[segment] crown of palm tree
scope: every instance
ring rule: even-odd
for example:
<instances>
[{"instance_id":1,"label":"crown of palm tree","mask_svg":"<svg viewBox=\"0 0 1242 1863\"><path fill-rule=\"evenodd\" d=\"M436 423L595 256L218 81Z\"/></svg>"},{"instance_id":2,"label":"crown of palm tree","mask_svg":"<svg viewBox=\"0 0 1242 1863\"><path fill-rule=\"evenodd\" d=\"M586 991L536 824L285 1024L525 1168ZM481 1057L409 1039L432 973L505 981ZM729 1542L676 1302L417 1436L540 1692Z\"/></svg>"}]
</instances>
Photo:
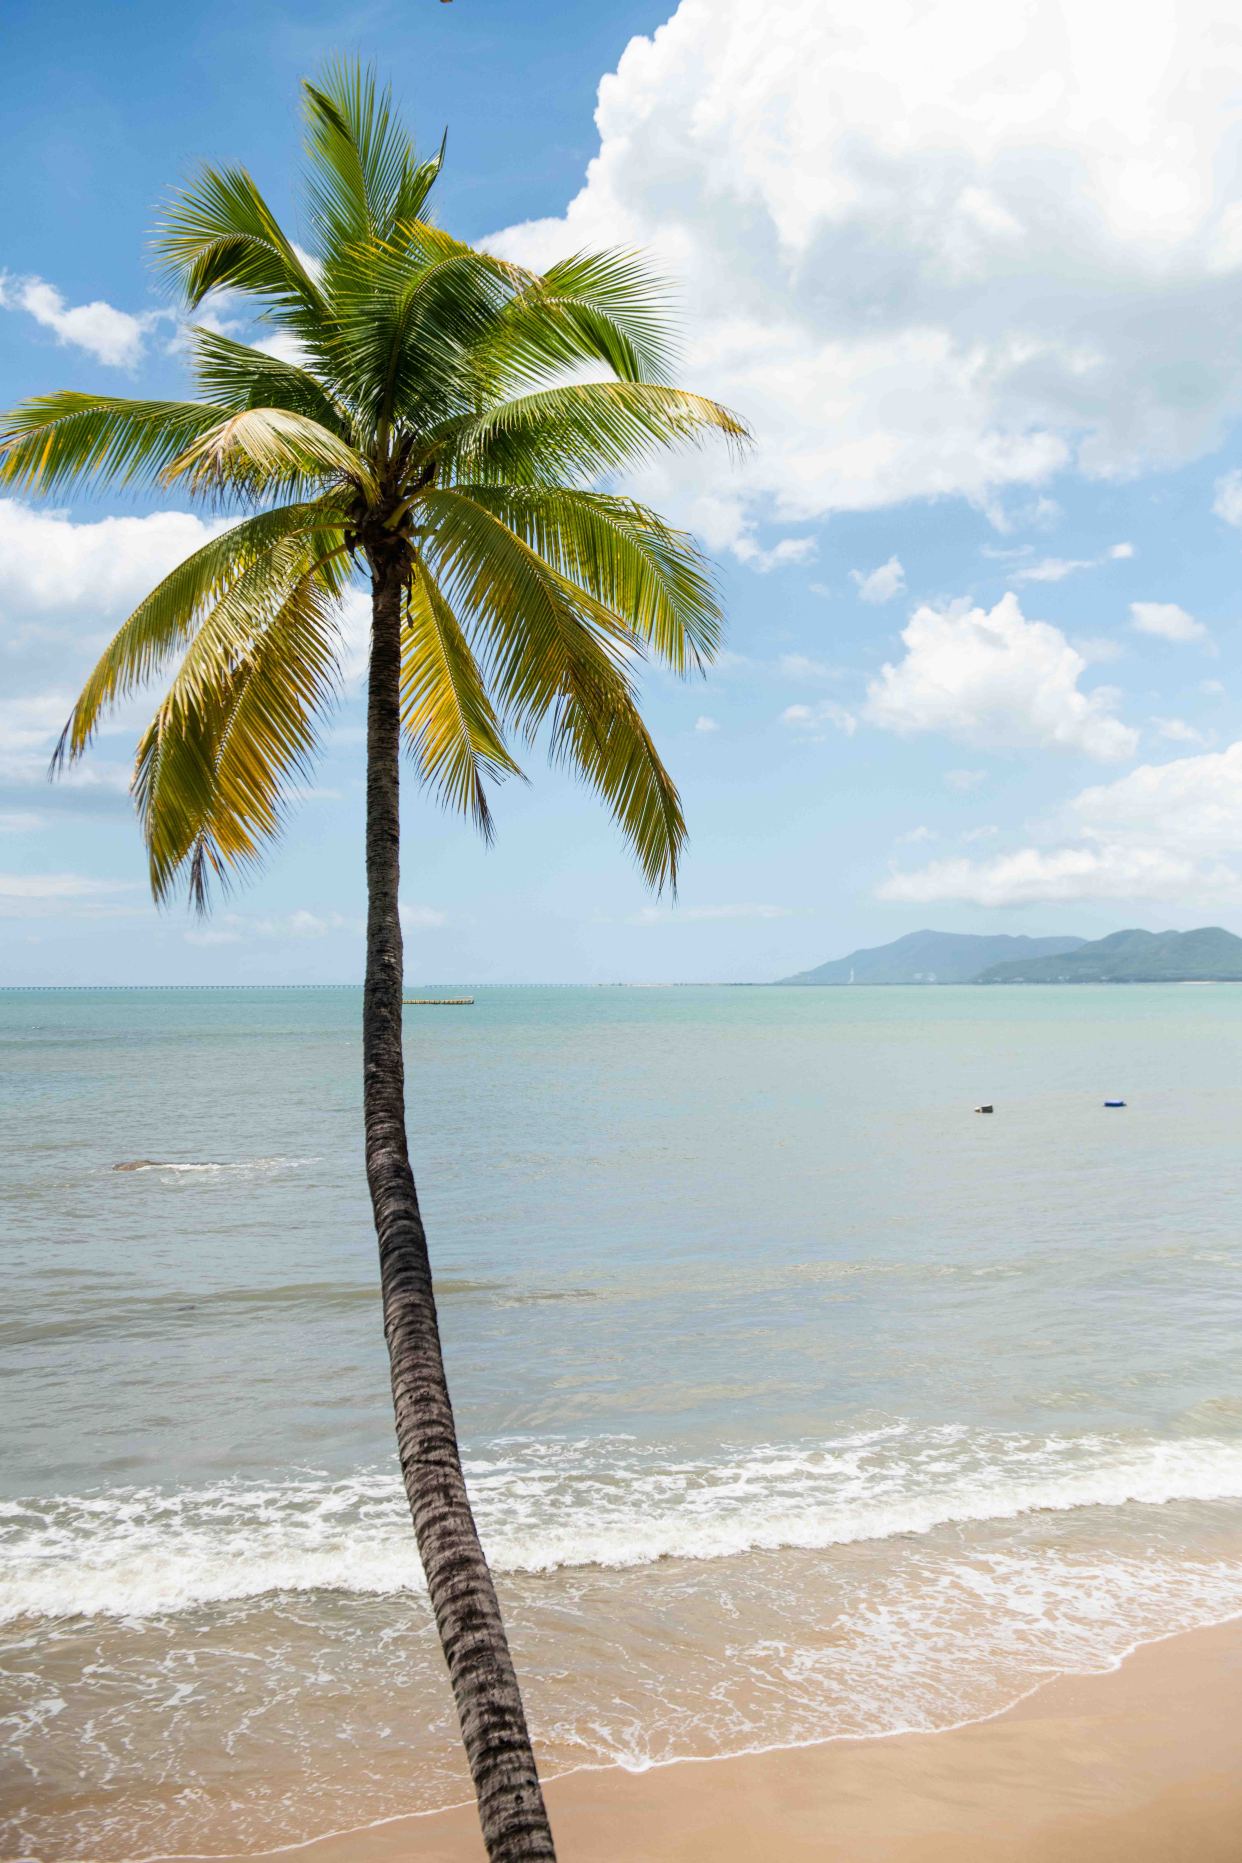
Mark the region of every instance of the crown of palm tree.
<instances>
[{"instance_id":1,"label":"crown of palm tree","mask_svg":"<svg viewBox=\"0 0 1242 1863\"><path fill-rule=\"evenodd\" d=\"M134 787L158 899L185 883L201 907L210 882L252 865L281 826L290 789L312 759L320 720L339 686L343 647L339 602L360 569L398 563L404 591L402 713L406 740L424 782L491 835L488 784L520 772L512 747L545 732L553 759L573 767L606 801L651 885L674 882L685 829L679 797L639 715L634 669L648 655L683 674L710 661L718 645L721 617L710 569L692 540L635 500L598 487L663 449L714 432L743 440L741 421L712 401L670 386L666 294L631 252L581 253L539 275L453 239L427 216L445 150L420 163L372 73L342 65L305 89L308 158L306 248L287 236L244 169L208 167L170 206L156 241L161 265L191 308L225 290L253 299L272 335L265 349L195 326L188 333L199 398L177 403L64 392L26 402L0 426L0 481L48 493L76 481L170 487L247 513L182 563L141 602L101 655L63 731L56 764L82 756L107 709L181 659L137 751Z\"/></svg>"}]
</instances>

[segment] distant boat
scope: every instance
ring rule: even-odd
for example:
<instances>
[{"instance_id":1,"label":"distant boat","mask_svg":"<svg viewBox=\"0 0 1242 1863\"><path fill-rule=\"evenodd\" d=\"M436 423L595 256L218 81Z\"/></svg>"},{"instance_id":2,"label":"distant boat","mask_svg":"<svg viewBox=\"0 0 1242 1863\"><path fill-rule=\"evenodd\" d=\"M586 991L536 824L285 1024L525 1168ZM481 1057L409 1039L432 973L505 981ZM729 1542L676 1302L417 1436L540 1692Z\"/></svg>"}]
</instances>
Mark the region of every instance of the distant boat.
<instances>
[{"instance_id":1,"label":"distant boat","mask_svg":"<svg viewBox=\"0 0 1242 1863\"><path fill-rule=\"evenodd\" d=\"M982 1104L974 1109L977 1114L991 1114L995 1111L993 1104Z\"/></svg>"},{"instance_id":2,"label":"distant boat","mask_svg":"<svg viewBox=\"0 0 1242 1863\"><path fill-rule=\"evenodd\" d=\"M1122 1099L1106 1099L1103 1105L1107 1108L1125 1108L1127 1103Z\"/></svg>"}]
</instances>

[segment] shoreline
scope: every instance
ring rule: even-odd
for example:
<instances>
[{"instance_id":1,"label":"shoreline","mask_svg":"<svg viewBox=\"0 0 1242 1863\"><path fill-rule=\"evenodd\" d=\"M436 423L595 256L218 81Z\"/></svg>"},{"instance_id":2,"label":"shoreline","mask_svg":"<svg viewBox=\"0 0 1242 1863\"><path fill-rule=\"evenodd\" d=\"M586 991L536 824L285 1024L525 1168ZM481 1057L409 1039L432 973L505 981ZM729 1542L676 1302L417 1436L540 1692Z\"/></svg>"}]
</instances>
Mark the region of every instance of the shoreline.
<instances>
[{"instance_id":1,"label":"shoreline","mask_svg":"<svg viewBox=\"0 0 1242 1863\"><path fill-rule=\"evenodd\" d=\"M755 1863L777 1854L796 1863L1027 1863L1238 1863L1242 1856L1242 1617L1139 1645L1106 1672L1053 1675L994 1716L935 1731L848 1738L736 1755L686 1758L632 1773L619 1767L582 1768L551 1779L545 1789L564 1863ZM247 1856L246 1863L293 1856L317 1863L391 1863L415 1853L422 1863L481 1863L483 1854L473 1805L395 1819Z\"/></svg>"}]
</instances>

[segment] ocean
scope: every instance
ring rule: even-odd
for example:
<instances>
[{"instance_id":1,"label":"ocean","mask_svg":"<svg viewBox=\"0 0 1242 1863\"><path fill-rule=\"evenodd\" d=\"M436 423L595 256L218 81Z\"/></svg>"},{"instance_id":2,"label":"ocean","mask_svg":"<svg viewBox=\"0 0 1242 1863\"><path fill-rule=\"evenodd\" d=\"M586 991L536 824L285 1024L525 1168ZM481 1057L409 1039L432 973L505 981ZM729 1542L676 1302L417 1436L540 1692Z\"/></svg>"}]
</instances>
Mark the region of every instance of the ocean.
<instances>
[{"instance_id":1,"label":"ocean","mask_svg":"<svg viewBox=\"0 0 1242 1863\"><path fill-rule=\"evenodd\" d=\"M1242 1613L1242 990L1159 988L478 989L473 1008L406 1010L410 1137L438 1279L448 1365L469 1475L546 1775L957 1724L997 1712L1054 1674L1109 1668L1136 1644ZM343 989L0 992L0 1717L0 1855L39 1859L233 1857L470 1796L396 1469L361 1139L359 990Z\"/></svg>"}]
</instances>

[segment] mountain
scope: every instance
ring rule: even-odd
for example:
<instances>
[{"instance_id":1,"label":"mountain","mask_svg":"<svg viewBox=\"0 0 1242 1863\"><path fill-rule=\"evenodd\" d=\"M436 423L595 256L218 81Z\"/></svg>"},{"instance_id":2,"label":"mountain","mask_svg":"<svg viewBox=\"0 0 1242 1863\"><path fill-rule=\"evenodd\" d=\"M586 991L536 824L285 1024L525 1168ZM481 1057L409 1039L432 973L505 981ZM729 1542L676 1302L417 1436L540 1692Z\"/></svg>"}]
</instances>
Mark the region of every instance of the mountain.
<instances>
[{"instance_id":1,"label":"mountain","mask_svg":"<svg viewBox=\"0 0 1242 1863\"><path fill-rule=\"evenodd\" d=\"M1072 937L1040 937L956 934L926 930L906 935L887 945L859 951L779 981L787 985L826 986L857 984L973 983L985 969L1016 959L1018 967L1073 951L1085 941Z\"/></svg>"},{"instance_id":2,"label":"mountain","mask_svg":"<svg viewBox=\"0 0 1242 1863\"><path fill-rule=\"evenodd\" d=\"M1155 934L1137 929L1122 931L1090 943L1080 943L1064 954L995 963L975 979L980 983L1131 983L1173 981L1242 981L1242 939L1219 927L1208 927L1181 933Z\"/></svg>"}]
</instances>

